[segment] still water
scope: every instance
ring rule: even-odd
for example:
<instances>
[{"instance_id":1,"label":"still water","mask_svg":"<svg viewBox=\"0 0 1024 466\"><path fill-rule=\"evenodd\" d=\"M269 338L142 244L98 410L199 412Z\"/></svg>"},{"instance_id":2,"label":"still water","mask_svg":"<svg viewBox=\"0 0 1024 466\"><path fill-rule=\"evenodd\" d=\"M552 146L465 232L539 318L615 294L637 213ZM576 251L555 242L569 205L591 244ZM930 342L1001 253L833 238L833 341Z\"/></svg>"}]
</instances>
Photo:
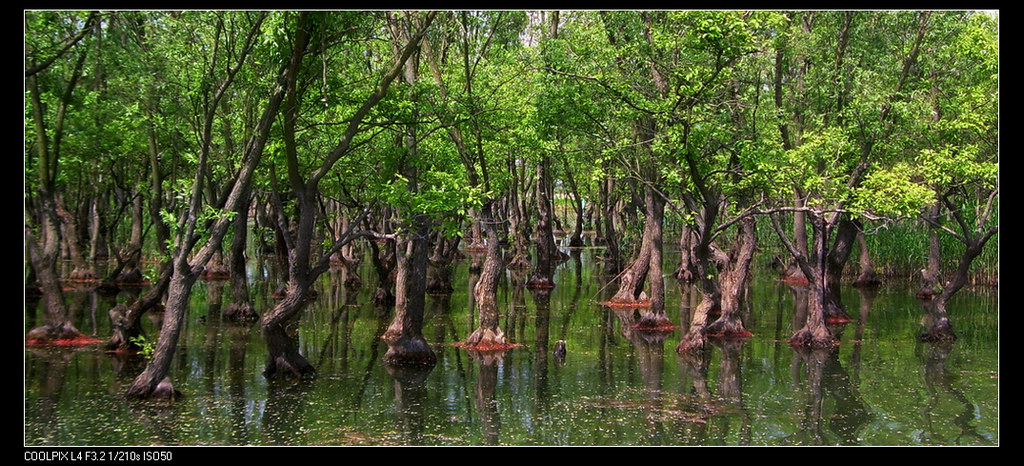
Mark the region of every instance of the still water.
<instances>
[{"instance_id":1,"label":"still water","mask_svg":"<svg viewBox=\"0 0 1024 466\"><path fill-rule=\"evenodd\" d=\"M476 327L468 296L471 258L457 263L454 294L428 296L424 332L439 357L430 371L396 372L380 363L387 346L379 338L390 322L391 310L378 308L370 301L375 285L366 279L358 290L346 289L342 272L333 270L319 282L319 297L304 313L299 329L302 352L319 370L310 381L266 380L261 374L266 352L259 328L222 321L220 313L230 300L229 284L211 281L196 283L192 308L170 377L187 398L173 403L126 401L124 391L145 362L139 358L124 359L91 347L72 349L25 348L25 444L29 446L243 445L507 445L634 446L935 445L986 446L999 445L998 298L995 288L964 289L950 308L959 340L949 345L918 342L922 309L910 284L886 284L871 294L849 287L842 298L855 321L835 329L842 341L832 352L800 352L786 345L803 292L777 281L770 270L756 272L743 321L755 337L743 341L717 342L699 358L683 358L674 351L684 329L646 335L630 328L616 311L599 305L612 292L588 248L559 266L555 289L544 295L523 288L526 273L508 273L500 289L503 331L520 346L499 357L480 357L453 346ZM78 290L68 294L79 330L106 339L111 332L107 313L113 299ZM684 323L695 295L669 277L667 304L673 322ZM256 280L251 283L258 306L267 307L275 285ZM146 316L147 334L156 337L160 315ZM551 353L557 340L566 341L567 357L558 359Z\"/></svg>"}]
</instances>

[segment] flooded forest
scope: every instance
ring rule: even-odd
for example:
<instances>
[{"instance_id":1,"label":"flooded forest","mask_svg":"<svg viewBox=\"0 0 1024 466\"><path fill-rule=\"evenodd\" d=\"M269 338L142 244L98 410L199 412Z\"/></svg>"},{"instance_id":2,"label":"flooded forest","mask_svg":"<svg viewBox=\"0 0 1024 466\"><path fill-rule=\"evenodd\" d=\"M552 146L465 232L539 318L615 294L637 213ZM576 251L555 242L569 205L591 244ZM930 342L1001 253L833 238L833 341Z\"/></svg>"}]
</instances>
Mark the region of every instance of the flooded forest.
<instances>
[{"instance_id":1,"label":"flooded forest","mask_svg":"<svg viewBox=\"0 0 1024 466\"><path fill-rule=\"evenodd\" d=\"M999 446L999 13L995 11L688 10L474 11L120 11L25 10L24 446L35 446L437 446Z\"/></svg>"}]
</instances>

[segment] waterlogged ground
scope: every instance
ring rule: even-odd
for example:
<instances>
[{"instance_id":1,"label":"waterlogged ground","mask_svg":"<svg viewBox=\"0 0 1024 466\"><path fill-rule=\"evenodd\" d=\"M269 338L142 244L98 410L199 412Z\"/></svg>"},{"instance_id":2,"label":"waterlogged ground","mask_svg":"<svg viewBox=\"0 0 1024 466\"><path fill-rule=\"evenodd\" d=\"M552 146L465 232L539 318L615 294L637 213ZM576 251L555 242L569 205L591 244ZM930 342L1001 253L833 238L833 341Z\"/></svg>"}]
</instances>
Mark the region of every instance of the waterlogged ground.
<instances>
[{"instance_id":1,"label":"waterlogged ground","mask_svg":"<svg viewBox=\"0 0 1024 466\"><path fill-rule=\"evenodd\" d=\"M801 292L775 280L769 271L757 272L744 321L755 336L744 341L716 342L701 358L680 357L674 350L685 328L647 335L624 325L620 312L598 304L611 293L587 249L576 258L560 266L554 291L541 295L522 288L523 274L509 274L501 286L502 328L519 347L500 356L472 354L453 345L476 328L468 297L470 260L460 262L452 296L429 296L424 333L439 355L438 365L427 371L393 371L379 362L387 347L378 339L390 321L390 311L376 308L370 299L374 286L368 279L358 291L345 289L340 270L324 276L317 301L307 310L299 327L302 352L319 370L311 381L268 381L260 374L266 353L258 327L222 322L219 312L231 295L225 282L200 282L171 377L186 398L175 403L126 401L124 391L146 362L105 354L96 348L25 348L25 444L30 446L249 445L999 445L998 298L994 288L964 290L950 309L959 340L946 346L917 341L922 310L910 285L889 284L870 294L849 287L843 299L855 321L835 329L843 342L832 352L798 352L784 343L793 332ZM109 334L109 299L81 290L68 295L79 329L105 339ZM694 297L669 278L668 310L673 322L683 323ZM258 305L266 307L275 284L253 281ZM552 352L557 340L566 340L567 357L558 359ZM160 315L145 317L149 335L156 336ZM26 328L33 326L36 307L28 305Z\"/></svg>"}]
</instances>

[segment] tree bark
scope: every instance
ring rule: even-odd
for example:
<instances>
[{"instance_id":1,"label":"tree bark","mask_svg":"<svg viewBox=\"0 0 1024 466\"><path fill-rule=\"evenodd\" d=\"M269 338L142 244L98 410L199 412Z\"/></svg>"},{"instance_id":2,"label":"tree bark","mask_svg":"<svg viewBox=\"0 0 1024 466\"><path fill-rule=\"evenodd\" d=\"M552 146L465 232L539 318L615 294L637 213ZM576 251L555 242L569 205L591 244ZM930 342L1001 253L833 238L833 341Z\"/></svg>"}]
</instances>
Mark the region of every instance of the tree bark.
<instances>
[{"instance_id":1,"label":"tree bark","mask_svg":"<svg viewBox=\"0 0 1024 466\"><path fill-rule=\"evenodd\" d=\"M964 237L966 247L959 260L958 266L951 279L943 286L941 291L934 300L933 308L929 308L930 312L926 314L925 322L927 329L920 339L927 341L956 340L956 336L949 318L948 305L951 298L969 282L971 264L974 259L979 256L988 240L993 237L998 227L991 229L979 238L969 237Z\"/></svg>"},{"instance_id":2,"label":"tree bark","mask_svg":"<svg viewBox=\"0 0 1024 466\"><path fill-rule=\"evenodd\" d=\"M825 292L825 301L824 306L826 321L832 323L850 322L852 320L842 302L841 293L841 283L844 269L852 251L857 235L861 230L859 222L845 214L838 217L835 239L831 247L827 252L825 264L827 277Z\"/></svg>"},{"instance_id":3,"label":"tree bark","mask_svg":"<svg viewBox=\"0 0 1024 466\"><path fill-rule=\"evenodd\" d=\"M182 394L172 386L168 374L186 318L192 288L198 276L182 257L176 261L168 290L168 299L160 332L152 358L147 365L144 371L135 378L127 390L127 397L136 398L177 399Z\"/></svg>"},{"instance_id":4,"label":"tree bark","mask_svg":"<svg viewBox=\"0 0 1024 466\"><path fill-rule=\"evenodd\" d=\"M173 264L169 261L165 261L161 266L159 277L154 285L145 293L129 305L117 305L108 312L112 322L112 335L105 345L107 350L115 352L134 352L140 349L137 339L144 336L141 324L141 318L148 310L153 309L159 304L168 288L173 270Z\"/></svg>"},{"instance_id":5,"label":"tree bark","mask_svg":"<svg viewBox=\"0 0 1024 466\"><path fill-rule=\"evenodd\" d=\"M60 250L59 223L52 197L47 192L40 192L37 201L40 206L36 209L40 216L39 239L26 222L25 232L28 256L36 277L36 282L41 290L44 307L45 322L40 326L34 328L26 334L26 340L41 343L49 343L62 340L74 340L84 336L72 324L65 301L60 279L57 269Z\"/></svg>"},{"instance_id":6,"label":"tree bark","mask_svg":"<svg viewBox=\"0 0 1024 466\"><path fill-rule=\"evenodd\" d=\"M486 202L482 208L483 220L483 228L487 235L487 254L477 283L473 290L478 314L480 321L478 327L465 339L464 346L468 349L473 349L479 351L504 350L510 345L499 324L499 315L497 305L497 293L498 283L504 267L498 240L497 228L491 217L492 202Z\"/></svg>"},{"instance_id":7,"label":"tree bark","mask_svg":"<svg viewBox=\"0 0 1024 466\"><path fill-rule=\"evenodd\" d=\"M535 230L536 238L536 262L534 272L526 286L532 288L553 288L555 284L553 279L556 262L557 247L554 240L552 221L554 214L552 207L551 200L548 196L548 185L550 181L549 166L549 158L545 153L537 167L537 177L536 194L538 218Z\"/></svg>"},{"instance_id":8,"label":"tree bark","mask_svg":"<svg viewBox=\"0 0 1024 466\"><path fill-rule=\"evenodd\" d=\"M791 346L815 348L829 348L839 343L826 325L826 293L829 288L829 275L826 269L826 251L827 223L823 214L815 212L811 214L812 226L814 230L815 245L812 254L812 261L803 256L783 237L784 242L794 255L805 276L810 278L808 286L808 308L807 317L803 325L788 341ZM777 228L777 232L782 231Z\"/></svg>"},{"instance_id":9,"label":"tree bark","mask_svg":"<svg viewBox=\"0 0 1024 466\"><path fill-rule=\"evenodd\" d=\"M666 201L652 187L648 186L645 189L645 206L647 213L644 235L650 237L650 251L647 275L650 284L649 307L641 309L641 318L637 324L638 329L660 329L670 327L671 323L665 312L665 288L663 272L663 237L662 233Z\"/></svg>"},{"instance_id":10,"label":"tree bark","mask_svg":"<svg viewBox=\"0 0 1024 466\"><path fill-rule=\"evenodd\" d=\"M233 236L229 254L229 262L228 267L232 293L232 301L225 310L223 316L228 319L239 322L252 322L258 320L259 316L254 309L249 295L246 264L246 248L249 228L248 215L252 200L250 193L244 193L245 202L240 202L234 211L233 228Z\"/></svg>"},{"instance_id":11,"label":"tree bark","mask_svg":"<svg viewBox=\"0 0 1024 466\"><path fill-rule=\"evenodd\" d=\"M383 337L389 348L383 359L387 365L418 365L431 366L437 363L436 355L424 337L422 331L425 306L429 243L427 239L429 234L429 226L425 218L417 215L414 233L396 255L397 268L395 313L391 324Z\"/></svg>"},{"instance_id":12,"label":"tree bark","mask_svg":"<svg viewBox=\"0 0 1024 466\"><path fill-rule=\"evenodd\" d=\"M876 273L866 239L863 231L859 231L857 235L857 242L860 249L859 262L860 273L854 283L854 287L875 287L881 284L881 281Z\"/></svg>"},{"instance_id":13,"label":"tree bark","mask_svg":"<svg viewBox=\"0 0 1024 466\"><path fill-rule=\"evenodd\" d=\"M753 217L748 217L741 220L739 232L737 236L737 242L732 251L727 269L721 279L721 313L718 319L709 326L706 333L710 336L730 338L753 336L750 332L746 330L740 317L740 310L742 298L750 280L753 255L757 246L756 231L756 224Z\"/></svg>"}]
</instances>

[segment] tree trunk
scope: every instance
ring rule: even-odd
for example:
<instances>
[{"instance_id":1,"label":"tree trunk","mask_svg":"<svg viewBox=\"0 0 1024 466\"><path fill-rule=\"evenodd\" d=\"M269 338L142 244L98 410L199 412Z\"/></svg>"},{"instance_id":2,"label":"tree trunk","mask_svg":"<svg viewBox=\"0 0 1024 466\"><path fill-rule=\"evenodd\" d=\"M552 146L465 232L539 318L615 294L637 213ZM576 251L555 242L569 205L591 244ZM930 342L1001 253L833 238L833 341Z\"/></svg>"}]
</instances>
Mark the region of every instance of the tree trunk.
<instances>
[{"instance_id":1,"label":"tree trunk","mask_svg":"<svg viewBox=\"0 0 1024 466\"><path fill-rule=\"evenodd\" d=\"M248 215L252 200L248 192L243 195L248 200L240 203L234 211L235 213L233 220L233 236L230 248L228 270L232 293L232 300L224 312L224 318L239 322L255 322L259 317L252 305L248 289L246 262L246 249L248 234Z\"/></svg>"},{"instance_id":2,"label":"tree trunk","mask_svg":"<svg viewBox=\"0 0 1024 466\"><path fill-rule=\"evenodd\" d=\"M37 199L39 222L39 239L27 224L25 229L27 252L41 292L45 318L43 325L34 328L26 334L26 340L44 344L64 340L74 340L84 337L71 322L57 269L61 245L59 221L53 197L48 192L42 191Z\"/></svg>"},{"instance_id":3,"label":"tree trunk","mask_svg":"<svg viewBox=\"0 0 1024 466\"><path fill-rule=\"evenodd\" d=\"M567 160L563 158L563 164L566 180L570 189L570 193L572 198L572 204L576 217L573 230L569 242L569 247L574 248L585 246L582 238L585 214L582 197L574 176Z\"/></svg>"},{"instance_id":4,"label":"tree trunk","mask_svg":"<svg viewBox=\"0 0 1024 466\"><path fill-rule=\"evenodd\" d=\"M979 241L968 238L968 243L961 257L957 268L951 280L944 285L940 293L936 296L925 317L926 332L920 337L924 341L956 340L956 336L949 318L947 307L952 296L965 286L969 280L971 264L975 258L981 254L985 240Z\"/></svg>"},{"instance_id":5,"label":"tree trunk","mask_svg":"<svg viewBox=\"0 0 1024 466\"><path fill-rule=\"evenodd\" d=\"M844 323L852 320L842 302L841 293L841 283L843 271L852 251L858 233L861 229L858 221L846 215L841 215L838 220L836 236L831 248L827 253L824 264L827 277L824 293L825 300L824 307L826 321L832 323ZM825 253L826 249L822 249L821 253Z\"/></svg>"},{"instance_id":6,"label":"tree trunk","mask_svg":"<svg viewBox=\"0 0 1024 466\"><path fill-rule=\"evenodd\" d=\"M466 246L466 250L474 252L484 251L488 250L484 240L484 233L481 227L481 220L477 213L475 208L470 208L469 211L470 233L470 243Z\"/></svg>"},{"instance_id":7,"label":"tree trunk","mask_svg":"<svg viewBox=\"0 0 1024 466\"><path fill-rule=\"evenodd\" d=\"M641 309L641 318L637 325L638 329L660 329L667 328L672 325L665 311L665 290L662 253L663 249L663 237L662 233L666 201L648 185L645 189L645 205L647 213L644 236L650 236L650 252L647 276L650 283L649 307Z\"/></svg>"},{"instance_id":8,"label":"tree trunk","mask_svg":"<svg viewBox=\"0 0 1024 466\"><path fill-rule=\"evenodd\" d=\"M652 244L649 235L643 234L640 249L634 259L619 276L619 288L610 300L611 304L626 305L647 305L647 298L643 288L650 265Z\"/></svg>"},{"instance_id":9,"label":"tree trunk","mask_svg":"<svg viewBox=\"0 0 1024 466\"><path fill-rule=\"evenodd\" d=\"M508 349L509 343L499 325L499 315L497 305L497 290L499 280L504 268L498 241L497 228L491 217L491 202L486 202L483 207L483 228L487 235L487 254L481 272L480 277L473 291L480 321L478 327L467 338L464 343L465 348L480 351Z\"/></svg>"},{"instance_id":10,"label":"tree trunk","mask_svg":"<svg viewBox=\"0 0 1024 466\"><path fill-rule=\"evenodd\" d=\"M373 303L378 306L385 307L389 307L395 304L395 296L393 291L395 287L392 272L395 267L396 250L393 240L389 239L384 241L383 245L377 243L375 240L371 239L369 244L371 248L371 260L375 272L377 276L377 287L372 299Z\"/></svg>"},{"instance_id":11,"label":"tree trunk","mask_svg":"<svg viewBox=\"0 0 1024 466\"><path fill-rule=\"evenodd\" d=\"M451 294L454 290L454 275L453 264L459 252L458 247L462 237L447 238L442 232L434 232L435 242L433 251L428 261L426 293L431 294Z\"/></svg>"},{"instance_id":12,"label":"tree trunk","mask_svg":"<svg viewBox=\"0 0 1024 466\"><path fill-rule=\"evenodd\" d=\"M153 355L143 372L134 379L127 392L128 397L135 398L176 399L182 394L172 386L168 374L188 312L191 289L198 277L182 257L176 260L175 269L169 284L168 299L160 333Z\"/></svg>"},{"instance_id":13,"label":"tree trunk","mask_svg":"<svg viewBox=\"0 0 1024 466\"><path fill-rule=\"evenodd\" d=\"M741 301L750 279L752 259L757 245L756 240L756 225L753 217L747 217L741 221L740 230L737 236L737 242L732 251L726 273L722 274L721 283L721 314L717 320L708 326L707 333L710 336L730 338L737 337L749 337L753 335L746 330L740 317Z\"/></svg>"},{"instance_id":14,"label":"tree trunk","mask_svg":"<svg viewBox=\"0 0 1024 466\"><path fill-rule=\"evenodd\" d=\"M813 262L809 261L802 257L797 258L803 272L805 276L810 277L808 288L809 293L807 317L803 327L797 331L787 342L792 346L815 348L828 348L839 344L826 325L825 307L827 300L826 294L829 287L829 275L826 269L826 239L827 235L826 222L821 213L813 213L812 218L812 225L814 229L815 245L813 253Z\"/></svg>"},{"instance_id":15,"label":"tree trunk","mask_svg":"<svg viewBox=\"0 0 1024 466\"><path fill-rule=\"evenodd\" d=\"M107 350L115 352L135 352L140 348L137 339L144 336L141 324L141 318L147 311L156 307L168 289L174 265L169 261L165 261L161 266L160 275L156 283L144 294L138 298L129 306L117 305L108 312L112 322L112 335L105 345Z\"/></svg>"},{"instance_id":16,"label":"tree trunk","mask_svg":"<svg viewBox=\"0 0 1024 466\"><path fill-rule=\"evenodd\" d=\"M536 192L538 219L535 230L536 238L536 261L534 273L525 286L532 288L553 288L555 284L553 279L556 262L557 247L554 240L552 223L554 215L552 208L551 200L548 196L548 185L550 181L548 156L543 154L541 162L537 166L537 179Z\"/></svg>"},{"instance_id":17,"label":"tree trunk","mask_svg":"<svg viewBox=\"0 0 1024 466\"><path fill-rule=\"evenodd\" d=\"M143 284L144 278L141 268L141 262L143 243L143 200L140 192L134 196L131 217L132 221L130 238L127 247L117 255L122 256L125 261L124 267L116 279L117 283L138 286Z\"/></svg>"},{"instance_id":18,"label":"tree trunk","mask_svg":"<svg viewBox=\"0 0 1024 466\"><path fill-rule=\"evenodd\" d=\"M62 196L55 195L55 205L60 216L64 232L62 236L68 249L73 268L69 277L70 281L86 282L98 279L92 262L87 259L87 254L81 242L83 237L81 227L81 218L77 209L67 210Z\"/></svg>"},{"instance_id":19,"label":"tree trunk","mask_svg":"<svg viewBox=\"0 0 1024 466\"><path fill-rule=\"evenodd\" d=\"M806 257L809 257L808 238L806 224L806 213L799 210L794 212L793 231L794 240L796 249ZM790 261L789 266L785 272L784 280L791 283L800 284L807 284L808 278L803 272L799 264L794 261ZM803 208L805 205L805 199L798 193L794 201L797 208Z\"/></svg>"},{"instance_id":20,"label":"tree trunk","mask_svg":"<svg viewBox=\"0 0 1024 466\"><path fill-rule=\"evenodd\" d=\"M697 267L694 259L693 250L694 239L695 233L690 226L684 225L680 234L679 246L681 257L679 265L674 273L675 278L683 283L692 283L697 278Z\"/></svg>"},{"instance_id":21,"label":"tree trunk","mask_svg":"<svg viewBox=\"0 0 1024 466\"><path fill-rule=\"evenodd\" d=\"M855 287L877 287L881 282L874 268L867 242L863 231L859 231L857 235L857 241L860 248L859 264L860 270L859 276L854 283Z\"/></svg>"},{"instance_id":22,"label":"tree trunk","mask_svg":"<svg viewBox=\"0 0 1024 466\"><path fill-rule=\"evenodd\" d=\"M676 349L677 353L697 354L706 347L709 319L710 315L721 308L721 292L715 278L713 265L714 259L714 251L711 244L706 240L707 234L698 234L697 241L694 248L694 257L697 271L698 283L697 289L700 294L700 301L692 313L687 330ZM706 212L709 206L705 206Z\"/></svg>"},{"instance_id":23,"label":"tree trunk","mask_svg":"<svg viewBox=\"0 0 1024 466\"><path fill-rule=\"evenodd\" d=\"M102 214L102 208L108 195L95 192L91 200L89 233L90 235L90 257L93 261L109 259L109 249L104 231L105 227Z\"/></svg>"},{"instance_id":24,"label":"tree trunk","mask_svg":"<svg viewBox=\"0 0 1024 466\"><path fill-rule=\"evenodd\" d=\"M278 301L274 307L264 314L261 320L261 327L268 353L263 372L264 376L270 378L278 375L293 376L299 378L304 378L314 375L316 371L312 364L299 352L299 345L297 331L291 327L299 313L306 307L309 289L307 284L294 281L289 282L287 293L284 298Z\"/></svg>"},{"instance_id":25,"label":"tree trunk","mask_svg":"<svg viewBox=\"0 0 1024 466\"><path fill-rule=\"evenodd\" d=\"M509 231L511 246L511 255L505 260L507 269L529 269L531 265L530 250L530 239L531 229L528 216L527 202L529 189L524 187L529 185L525 180L525 166L513 157L508 156L508 168L512 178L511 187L508 194L509 212Z\"/></svg>"},{"instance_id":26,"label":"tree trunk","mask_svg":"<svg viewBox=\"0 0 1024 466\"><path fill-rule=\"evenodd\" d=\"M436 355L423 336L422 330L425 307L428 255L429 242L427 240L429 233L429 227L425 218L417 216L415 220L415 231L396 255L397 268L395 313L391 324L383 336L389 347L383 359L387 365L418 365L431 366L437 363Z\"/></svg>"}]
</instances>

